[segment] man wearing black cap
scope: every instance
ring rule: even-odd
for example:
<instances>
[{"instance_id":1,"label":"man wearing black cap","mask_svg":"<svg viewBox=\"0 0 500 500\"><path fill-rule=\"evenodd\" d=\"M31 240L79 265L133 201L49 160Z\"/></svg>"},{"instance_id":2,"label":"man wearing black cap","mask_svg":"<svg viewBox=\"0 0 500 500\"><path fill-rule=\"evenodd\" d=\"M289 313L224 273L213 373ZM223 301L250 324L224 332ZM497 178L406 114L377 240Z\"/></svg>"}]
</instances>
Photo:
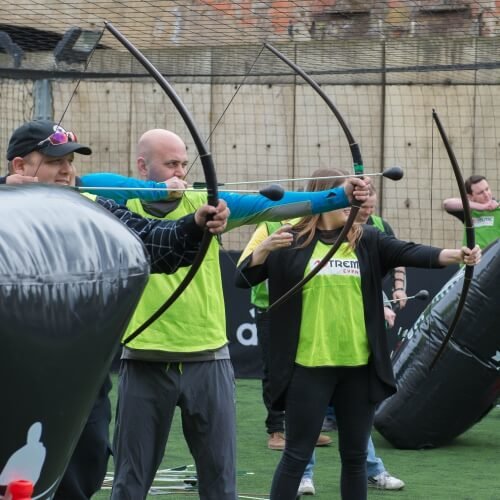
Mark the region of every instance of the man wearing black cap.
<instances>
[{"instance_id":1,"label":"man wearing black cap","mask_svg":"<svg viewBox=\"0 0 500 500\"><path fill-rule=\"evenodd\" d=\"M16 157L23 157L34 151L38 151L43 154L52 157L59 157L75 152L89 156L92 152L90 148L82 145L77 142L76 135L72 132L67 131L59 125L49 120L37 120L26 123L15 130L10 138L7 153L7 158L9 161Z\"/></svg>"},{"instance_id":2,"label":"man wearing black cap","mask_svg":"<svg viewBox=\"0 0 500 500\"><path fill-rule=\"evenodd\" d=\"M51 121L45 120L39 120L26 123L15 130L10 138L7 153L9 176L0 179L0 183L16 184L33 182L56 183L71 185L68 181L75 177L67 174L73 170L67 163L71 164L75 152L86 155L91 155L91 149L76 142L76 136L71 132L67 132L60 126ZM64 163L62 170L51 167Z\"/></svg>"},{"instance_id":3,"label":"man wearing black cap","mask_svg":"<svg viewBox=\"0 0 500 500\"><path fill-rule=\"evenodd\" d=\"M213 233L219 233L224 230L229 212L223 200L216 208L205 205L192 214L175 221L146 219L107 199L96 196L95 201L115 215L140 237L144 243L151 259L152 272L169 273L175 272L180 266L190 265L198 249L203 232L200 228L205 227ZM15 130L10 138L7 153L9 176L0 180L12 179L13 183L36 182L66 186L74 186L76 174L73 164L74 153L90 155L92 149L77 142L76 136L52 121L41 120L28 122ZM101 487L106 471L110 451L108 430L111 417L111 410L108 395L111 383L108 377L101 389L54 498L58 500L87 500ZM209 215L213 216L212 220L207 220Z\"/></svg>"},{"instance_id":4,"label":"man wearing black cap","mask_svg":"<svg viewBox=\"0 0 500 500\"><path fill-rule=\"evenodd\" d=\"M170 224L165 221L144 218L111 200L97 196L95 201L111 212L140 237L145 245L152 262L152 273L172 273L179 267L189 265L197 251L202 234L201 228L205 227L216 235L224 230L229 212L224 201L220 201L217 207L206 205L199 208L194 214L180 219ZM15 130L10 138L7 151L8 169L10 175L1 179L0 183L6 183L10 177L23 178L13 183L36 182L66 186L75 186L76 171L73 165L74 153L90 155L92 149L77 142L75 133L65 130L55 122L44 120L37 120L26 123ZM166 238L173 230L179 231L177 237Z\"/></svg>"}]
</instances>

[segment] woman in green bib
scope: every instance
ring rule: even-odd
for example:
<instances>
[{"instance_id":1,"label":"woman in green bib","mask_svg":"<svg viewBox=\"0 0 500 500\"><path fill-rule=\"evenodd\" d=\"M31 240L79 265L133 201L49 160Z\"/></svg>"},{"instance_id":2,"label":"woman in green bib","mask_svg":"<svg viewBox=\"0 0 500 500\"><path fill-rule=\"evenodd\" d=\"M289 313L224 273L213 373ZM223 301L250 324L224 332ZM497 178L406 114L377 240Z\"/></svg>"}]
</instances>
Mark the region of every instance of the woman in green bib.
<instances>
[{"instance_id":1,"label":"woman in green bib","mask_svg":"<svg viewBox=\"0 0 500 500\"><path fill-rule=\"evenodd\" d=\"M336 411L341 462L341 496L343 500L362 500L367 498L366 453L376 404L393 394L396 390L385 330L381 279L392 269L399 266L436 267L459 263L476 264L480 258L480 248L442 249L399 240L372 227L355 224L335 255L321 271L287 301L270 310L269 375L272 405L275 410L284 410L287 436L286 447L274 476L270 500L295 500L302 475L314 449L328 404L332 401ZM341 209L319 215L304 217L295 226L285 225L262 242L241 264L236 278L237 286L248 287L268 279L270 304L274 302L297 283L322 259L346 222L350 209ZM313 180L306 189L310 191L327 189L331 180Z\"/></svg>"}]
</instances>

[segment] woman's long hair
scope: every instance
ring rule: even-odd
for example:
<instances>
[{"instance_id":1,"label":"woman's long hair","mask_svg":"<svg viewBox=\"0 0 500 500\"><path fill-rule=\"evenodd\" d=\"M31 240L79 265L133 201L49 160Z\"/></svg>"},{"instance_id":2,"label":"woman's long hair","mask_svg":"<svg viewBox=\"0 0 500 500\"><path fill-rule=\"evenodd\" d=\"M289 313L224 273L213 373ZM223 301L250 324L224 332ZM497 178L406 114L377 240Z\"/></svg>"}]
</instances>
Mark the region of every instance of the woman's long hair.
<instances>
[{"instance_id":1,"label":"woman's long hair","mask_svg":"<svg viewBox=\"0 0 500 500\"><path fill-rule=\"evenodd\" d=\"M341 169L330 169L322 168L314 171L311 177L313 178L317 177L319 179L313 179L309 180L304 191L319 191L332 189L343 185L349 174ZM306 247L313 239L318 225L321 214L315 214L303 217L295 224L294 228L298 233L297 238L300 243L298 248ZM354 223L347 236L349 246L354 249L362 234L362 227L359 223ZM332 179L321 179L321 177L341 177Z\"/></svg>"}]
</instances>

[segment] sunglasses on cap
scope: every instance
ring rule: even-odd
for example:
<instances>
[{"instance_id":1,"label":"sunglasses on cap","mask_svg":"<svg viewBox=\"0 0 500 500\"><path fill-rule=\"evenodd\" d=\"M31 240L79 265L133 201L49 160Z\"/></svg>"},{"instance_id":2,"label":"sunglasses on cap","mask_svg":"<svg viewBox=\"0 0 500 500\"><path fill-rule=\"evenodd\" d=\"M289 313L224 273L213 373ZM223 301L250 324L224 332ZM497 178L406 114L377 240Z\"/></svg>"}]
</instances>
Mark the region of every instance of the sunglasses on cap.
<instances>
[{"instance_id":1,"label":"sunglasses on cap","mask_svg":"<svg viewBox=\"0 0 500 500\"><path fill-rule=\"evenodd\" d=\"M41 141L37 145L37 149L43 148L45 146L49 144L54 146L66 144L69 142L77 142L77 137L73 132L67 131L58 130L45 139Z\"/></svg>"}]
</instances>

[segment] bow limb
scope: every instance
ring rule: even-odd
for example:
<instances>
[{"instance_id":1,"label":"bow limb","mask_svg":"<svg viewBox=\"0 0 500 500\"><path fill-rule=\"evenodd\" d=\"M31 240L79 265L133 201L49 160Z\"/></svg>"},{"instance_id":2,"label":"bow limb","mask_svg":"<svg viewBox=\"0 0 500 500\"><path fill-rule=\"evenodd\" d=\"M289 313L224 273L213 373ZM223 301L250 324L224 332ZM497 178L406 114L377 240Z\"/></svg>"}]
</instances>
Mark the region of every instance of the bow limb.
<instances>
[{"instance_id":1,"label":"bow limb","mask_svg":"<svg viewBox=\"0 0 500 500\"><path fill-rule=\"evenodd\" d=\"M452 166L459 190L463 208L467 247L473 249L475 245L475 236L469 201L467 195L463 178L459 166L452 148L438 115L434 109L432 115L444 144ZM474 267L466 265L464 273L464 279L460 297L455 314L451 322L447 333L439 349L433 359L430 366L432 370L450 340L456 328L466 301L467 294L473 277Z\"/></svg>"},{"instance_id":2,"label":"bow limb","mask_svg":"<svg viewBox=\"0 0 500 500\"><path fill-rule=\"evenodd\" d=\"M312 79L306 72L274 47L266 43L263 45L272 52L306 81L316 92L323 100L335 116L341 127L347 139L350 148L353 164L354 174L361 176L364 174L364 168L360 148L343 117L339 111L317 82ZM337 239L323 258L306 276L267 308L269 310L283 303L291 296L299 290L317 274L329 262L344 240L354 223L360 207L358 203L354 201L347 221Z\"/></svg>"},{"instance_id":3,"label":"bow limb","mask_svg":"<svg viewBox=\"0 0 500 500\"><path fill-rule=\"evenodd\" d=\"M105 26L122 45L136 58L167 94L185 122L194 140L202 164L208 192L207 198L210 205L214 206L218 205L218 184L213 161L211 155L207 150L204 143L191 115L171 85L151 62L122 34L110 23L106 21ZM176 301L192 280L200 267L212 241L212 234L205 229L199 250L187 274L174 292L154 314L132 333L124 339L123 343L127 344L141 333L155 321Z\"/></svg>"}]
</instances>

